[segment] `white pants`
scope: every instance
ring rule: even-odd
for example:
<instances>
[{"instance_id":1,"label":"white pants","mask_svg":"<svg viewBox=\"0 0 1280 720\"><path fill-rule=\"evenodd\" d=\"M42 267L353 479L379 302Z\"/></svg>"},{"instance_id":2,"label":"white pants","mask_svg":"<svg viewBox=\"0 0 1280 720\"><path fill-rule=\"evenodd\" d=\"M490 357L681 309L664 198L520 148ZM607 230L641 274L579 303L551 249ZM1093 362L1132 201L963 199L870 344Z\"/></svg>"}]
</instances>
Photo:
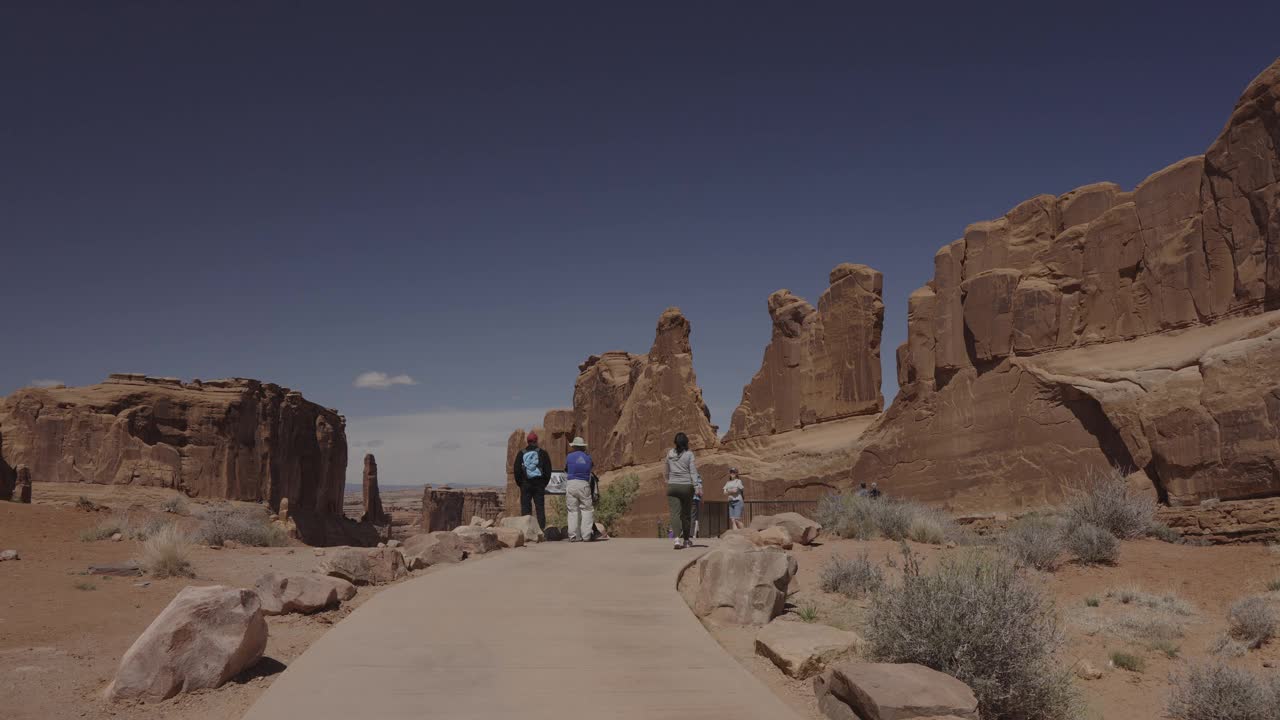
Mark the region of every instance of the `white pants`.
<instances>
[{"instance_id":1,"label":"white pants","mask_svg":"<svg viewBox=\"0 0 1280 720\"><path fill-rule=\"evenodd\" d=\"M587 540L591 539L594 522L593 505L589 482L581 480L569 480L566 485L566 502L569 537Z\"/></svg>"}]
</instances>

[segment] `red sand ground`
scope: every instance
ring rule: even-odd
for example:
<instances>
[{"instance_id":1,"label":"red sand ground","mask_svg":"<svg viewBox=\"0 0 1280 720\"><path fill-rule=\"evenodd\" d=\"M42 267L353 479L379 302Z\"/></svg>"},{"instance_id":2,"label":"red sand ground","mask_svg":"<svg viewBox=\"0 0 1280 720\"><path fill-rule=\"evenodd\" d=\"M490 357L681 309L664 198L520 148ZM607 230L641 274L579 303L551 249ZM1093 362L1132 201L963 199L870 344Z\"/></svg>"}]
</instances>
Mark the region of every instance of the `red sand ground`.
<instances>
[{"instance_id":1,"label":"red sand ground","mask_svg":"<svg viewBox=\"0 0 1280 720\"><path fill-rule=\"evenodd\" d=\"M1083 659L1104 672L1102 679L1074 681L1088 705L1088 720L1157 720L1162 717L1170 686L1169 678L1189 661L1216 659L1209 647L1225 631L1227 610L1237 598L1266 592L1280 612L1280 593L1267 593L1267 582L1280 577L1280 553L1259 545L1196 547L1145 540L1123 543L1121 558L1115 567L1087 567L1067 564L1050 574L1035 574L1055 600L1068 641L1061 660L1069 666ZM1174 592L1195 606L1195 613L1187 618L1177 660L1104 632L1089 634L1090 629L1133 609L1105 596L1108 589L1136 586L1151 592ZM834 554L855 557L866 551L871 559L882 563L889 557L901 566L900 545L887 541L828 540L818 546L793 550L800 566L790 603L797 607L811 603L819 608L818 622L858 630L864 621L867 601L851 602L818 589L818 574L823 563ZM801 714L818 720L823 718L814 704L811 681L793 681L754 651L755 628L710 627L711 632L727 650ZM1256 673L1280 673L1280 643L1280 639L1230 662ZM1135 653L1147 662L1141 675L1108 667L1110 653L1118 650ZM911 547L923 557L927 568L941 555L967 552L966 548L948 549L911 543ZM1099 597L1101 605L1093 609L1084 603L1087 597Z\"/></svg>"},{"instance_id":2,"label":"red sand ground","mask_svg":"<svg viewBox=\"0 0 1280 720\"><path fill-rule=\"evenodd\" d=\"M99 697L128 647L180 589L188 585L224 584L249 587L264 573L272 571L310 571L328 551L306 547L222 549L193 548L194 579L165 579L83 576L88 565L130 561L139 551L141 542L79 541L79 533L110 514L79 511L70 506L79 493L121 510L138 504L154 508L174 493L140 489L133 493L79 484L60 492L37 488L46 504L22 505L0 501L0 549L17 548L22 559L0 563L0 716L8 720L44 720L67 718L183 719L224 720L238 719L277 674L332 625L377 592L379 588L361 587L356 597L338 609L309 616L289 615L268 618L269 641L265 656L277 662L260 664L258 671L216 690L194 692L160 704L110 704Z\"/></svg>"}]
</instances>

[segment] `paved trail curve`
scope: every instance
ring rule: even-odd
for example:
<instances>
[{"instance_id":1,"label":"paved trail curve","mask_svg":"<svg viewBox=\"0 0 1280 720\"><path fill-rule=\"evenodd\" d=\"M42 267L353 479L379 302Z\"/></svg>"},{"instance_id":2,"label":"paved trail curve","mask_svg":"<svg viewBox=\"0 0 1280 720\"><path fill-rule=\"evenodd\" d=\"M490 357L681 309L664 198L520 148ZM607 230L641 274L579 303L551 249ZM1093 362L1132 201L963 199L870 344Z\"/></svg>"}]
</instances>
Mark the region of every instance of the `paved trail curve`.
<instances>
[{"instance_id":1,"label":"paved trail curve","mask_svg":"<svg viewBox=\"0 0 1280 720\"><path fill-rule=\"evenodd\" d=\"M462 564L413 579L378 594L329 631L290 666L247 712L246 720L276 720L293 717L321 720L437 718L486 720L508 718L570 720L594 718L700 720L796 720L796 715L734 660L704 630L675 590L676 572L700 550L673 551L664 540L617 539L595 544L545 543Z\"/></svg>"}]
</instances>

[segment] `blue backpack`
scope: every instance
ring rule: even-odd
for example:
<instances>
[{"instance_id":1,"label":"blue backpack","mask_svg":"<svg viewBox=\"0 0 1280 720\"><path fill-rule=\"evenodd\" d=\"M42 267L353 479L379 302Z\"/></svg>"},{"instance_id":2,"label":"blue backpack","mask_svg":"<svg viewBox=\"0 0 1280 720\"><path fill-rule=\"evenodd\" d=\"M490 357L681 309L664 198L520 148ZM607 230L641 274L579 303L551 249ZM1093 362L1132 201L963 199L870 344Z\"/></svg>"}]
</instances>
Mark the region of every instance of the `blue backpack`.
<instances>
[{"instance_id":1,"label":"blue backpack","mask_svg":"<svg viewBox=\"0 0 1280 720\"><path fill-rule=\"evenodd\" d=\"M528 450L523 454L522 459L526 474L526 478L531 479L541 478L542 472L539 460L540 453L536 450Z\"/></svg>"}]
</instances>

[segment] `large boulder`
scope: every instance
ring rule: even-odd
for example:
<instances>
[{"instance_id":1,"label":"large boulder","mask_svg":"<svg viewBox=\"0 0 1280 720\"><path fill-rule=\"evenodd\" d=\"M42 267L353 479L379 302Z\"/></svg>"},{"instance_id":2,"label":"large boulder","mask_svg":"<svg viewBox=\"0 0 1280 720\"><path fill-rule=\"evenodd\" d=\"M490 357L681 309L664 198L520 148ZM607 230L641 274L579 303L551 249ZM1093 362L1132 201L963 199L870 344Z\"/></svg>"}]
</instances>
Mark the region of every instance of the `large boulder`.
<instances>
[{"instance_id":1,"label":"large boulder","mask_svg":"<svg viewBox=\"0 0 1280 720\"><path fill-rule=\"evenodd\" d=\"M251 590L214 586L184 588L139 637L123 656L115 678L105 692L109 699L164 700L182 692L219 686L257 662L265 650L268 634L258 594Z\"/></svg>"},{"instance_id":2,"label":"large boulder","mask_svg":"<svg viewBox=\"0 0 1280 720\"><path fill-rule=\"evenodd\" d=\"M487 553L501 548L502 546L497 534L491 529L474 526L460 526L454 530L469 554L475 555Z\"/></svg>"},{"instance_id":3,"label":"large boulder","mask_svg":"<svg viewBox=\"0 0 1280 720\"><path fill-rule=\"evenodd\" d=\"M702 556L696 563L697 589L694 610L697 615L714 621L750 625L763 625L783 612L790 583L797 571L797 563L790 554L778 547L757 547L747 539L734 537Z\"/></svg>"},{"instance_id":4,"label":"large boulder","mask_svg":"<svg viewBox=\"0 0 1280 720\"><path fill-rule=\"evenodd\" d=\"M341 601L348 600L356 594L355 585L341 578L313 573L273 573L264 574L257 580L254 587L260 598L264 615L277 615L289 613L311 613L338 606Z\"/></svg>"},{"instance_id":5,"label":"large boulder","mask_svg":"<svg viewBox=\"0 0 1280 720\"><path fill-rule=\"evenodd\" d=\"M408 572L403 557L398 549L388 548L378 548L370 549L350 548L338 551L323 561L320 566L320 573L340 578L356 585L375 585L389 583L406 576Z\"/></svg>"},{"instance_id":6,"label":"large boulder","mask_svg":"<svg viewBox=\"0 0 1280 720\"><path fill-rule=\"evenodd\" d=\"M830 666L814 679L814 691L821 711L832 720L909 720L917 718L954 718L958 720L978 720L977 699L966 684L948 675L917 664L894 664L847 662Z\"/></svg>"},{"instance_id":7,"label":"large boulder","mask_svg":"<svg viewBox=\"0 0 1280 720\"><path fill-rule=\"evenodd\" d=\"M500 545L505 548L515 548L522 547L525 543L525 536L523 532L514 528L498 527L491 530L496 536Z\"/></svg>"},{"instance_id":8,"label":"large boulder","mask_svg":"<svg viewBox=\"0 0 1280 720\"><path fill-rule=\"evenodd\" d=\"M753 519L750 525L750 529L761 530L777 527L783 528L794 544L808 545L815 541L821 533L822 526L818 523L795 512L786 512L770 516L758 516Z\"/></svg>"},{"instance_id":9,"label":"large boulder","mask_svg":"<svg viewBox=\"0 0 1280 720\"><path fill-rule=\"evenodd\" d=\"M786 550L792 549L794 544L791 535L783 526L775 526L756 531L756 536L752 540L753 544L760 545L776 546Z\"/></svg>"},{"instance_id":10,"label":"large boulder","mask_svg":"<svg viewBox=\"0 0 1280 720\"><path fill-rule=\"evenodd\" d=\"M545 538L545 534L542 529L538 526L537 520L531 515L516 517L509 517L503 518L498 522L501 527L518 529L524 534L524 538L527 543L533 543L542 542Z\"/></svg>"},{"instance_id":11,"label":"large boulder","mask_svg":"<svg viewBox=\"0 0 1280 720\"><path fill-rule=\"evenodd\" d=\"M756 636L755 647L757 654L767 658L786 674L794 678L803 679L810 677L821 671L833 660L860 647L863 640L856 634L825 625L790 621L778 618L762 628Z\"/></svg>"},{"instance_id":12,"label":"large boulder","mask_svg":"<svg viewBox=\"0 0 1280 720\"><path fill-rule=\"evenodd\" d=\"M422 569L436 564L461 562L468 556L464 542L457 534L447 531L436 531L411 536L404 541L400 550L409 569L414 570Z\"/></svg>"}]
</instances>

